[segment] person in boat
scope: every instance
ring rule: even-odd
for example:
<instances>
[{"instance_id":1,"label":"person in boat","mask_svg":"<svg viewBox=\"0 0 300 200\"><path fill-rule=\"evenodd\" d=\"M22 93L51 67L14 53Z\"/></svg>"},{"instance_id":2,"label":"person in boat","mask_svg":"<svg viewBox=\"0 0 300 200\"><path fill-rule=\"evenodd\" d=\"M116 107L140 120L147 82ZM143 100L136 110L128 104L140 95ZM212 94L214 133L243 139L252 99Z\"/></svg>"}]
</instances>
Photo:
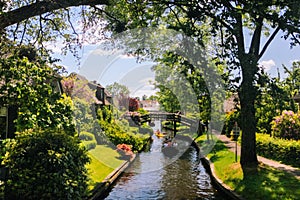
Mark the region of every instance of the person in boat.
<instances>
[{"instance_id":1,"label":"person in boat","mask_svg":"<svg viewBox=\"0 0 300 200\"><path fill-rule=\"evenodd\" d=\"M178 144L174 139L172 145L173 146L178 146Z\"/></svg>"},{"instance_id":2,"label":"person in boat","mask_svg":"<svg viewBox=\"0 0 300 200\"><path fill-rule=\"evenodd\" d=\"M166 140L163 142L163 147L169 147L173 146L173 144L172 140L168 137L164 139Z\"/></svg>"}]
</instances>

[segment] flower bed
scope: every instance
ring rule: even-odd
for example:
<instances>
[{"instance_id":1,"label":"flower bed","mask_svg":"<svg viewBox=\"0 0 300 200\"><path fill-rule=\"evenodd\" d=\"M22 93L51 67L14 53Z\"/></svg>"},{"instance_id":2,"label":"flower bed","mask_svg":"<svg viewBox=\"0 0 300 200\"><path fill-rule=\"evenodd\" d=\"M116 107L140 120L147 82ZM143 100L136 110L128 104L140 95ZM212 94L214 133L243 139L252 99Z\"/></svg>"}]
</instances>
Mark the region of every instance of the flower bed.
<instances>
[{"instance_id":1,"label":"flower bed","mask_svg":"<svg viewBox=\"0 0 300 200\"><path fill-rule=\"evenodd\" d=\"M128 160L133 157L133 153L131 149L131 146L126 144L118 144L117 147L117 152L121 155L121 159L123 159Z\"/></svg>"},{"instance_id":2,"label":"flower bed","mask_svg":"<svg viewBox=\"0 0 300 200\"><path fill-rule=\"evenodd\" d=\"M271 122L272 126L272 135L279 138L290 139L299 140L300 138L300 114L295 113L292 111L288 111L284 110L280 116L275 117L275 118L276 119Z\"/></svg>"}]
</instances>

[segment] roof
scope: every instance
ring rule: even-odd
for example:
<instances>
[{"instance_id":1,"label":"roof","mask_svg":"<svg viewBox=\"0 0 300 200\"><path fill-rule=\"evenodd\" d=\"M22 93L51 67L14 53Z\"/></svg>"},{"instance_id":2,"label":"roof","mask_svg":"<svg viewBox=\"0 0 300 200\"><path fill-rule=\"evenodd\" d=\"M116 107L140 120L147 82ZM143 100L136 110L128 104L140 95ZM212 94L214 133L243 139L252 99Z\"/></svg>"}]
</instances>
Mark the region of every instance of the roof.
<instances>
[{"instance_id":1,"label":"roof","mask_svg":"<svg viewBox=\"0 0 300 200\"><path fill-rule=\"evenodd\" d=\"M237 105L236 99L239 99L237 94L235 94L233 95L227 99L225 100L223 105L224 109L225 112L229 112L235 110L236 110L236 103Z\"/></svg>"}]
</instances>

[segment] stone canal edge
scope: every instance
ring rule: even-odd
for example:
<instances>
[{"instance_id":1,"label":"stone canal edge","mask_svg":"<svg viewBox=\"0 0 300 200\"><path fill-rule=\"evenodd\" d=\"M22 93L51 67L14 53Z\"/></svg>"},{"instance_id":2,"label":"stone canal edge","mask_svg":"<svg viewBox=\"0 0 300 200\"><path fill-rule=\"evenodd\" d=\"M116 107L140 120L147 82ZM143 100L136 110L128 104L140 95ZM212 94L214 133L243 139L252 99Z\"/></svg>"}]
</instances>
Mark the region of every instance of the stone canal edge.
<instances>
[{"instance_id":1,"label":"stone canal edge","mask_svg":"<svg viewBox=\"0 0 300 200\"><path fill-rule=\"evenodd\" d=\"M89 198L91 200L95 200L103 196L110 187L114 182L129 166L135 159L136 158L136 154L132 154L134 155L130 158L130 160L125 161L117 168L112 172L100 183L93 189L92 194Z\"/></svg>"},{"instance_id":2,"label":"stone canal edge","mask_svg":"<svg viewBox=\"0 0 300 200\"><path fill-rule=\"evenodd\" d=\"M246 200L240 195L239 195L235 192L227 185L221 180L219 179L215 173L214 166L214 164L206 157L202 157L200 158L201 160L203 165L210 177L211 181L214 186L218 191L226 196L226 199L237 200ZM197 143L193 141L192 144L197 150L200 156L200 149Z\"/></svg>"}]
</instances>

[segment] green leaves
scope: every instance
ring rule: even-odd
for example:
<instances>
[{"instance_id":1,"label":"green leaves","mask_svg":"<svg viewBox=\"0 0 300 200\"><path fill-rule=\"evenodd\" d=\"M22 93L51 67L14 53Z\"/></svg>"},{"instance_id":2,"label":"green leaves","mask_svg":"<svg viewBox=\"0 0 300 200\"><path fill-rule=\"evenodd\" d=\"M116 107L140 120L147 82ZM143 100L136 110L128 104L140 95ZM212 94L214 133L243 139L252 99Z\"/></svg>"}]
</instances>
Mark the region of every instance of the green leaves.
<instances>
[{"instance_id":1,"label":"green leaves","mask_svg":"<svg viewBox=\"0 0 300 200\"><path fill-rule=\"evenodd\" d=\"M279 161L289 165L291 165L299 168L300 166L300 141L292 140L281 139L272 137L270 135L264 134L258 134L256 135L257 139L257 143L256 145L258 154L262 156L270 159Z\"/></svg>"},{"instance_id":2,"label":"green leaves","mask_svg":"<svg viewBox=\"0 0 300 200\"><path fill-rule=\"evenodd\" d=\"M41 62L34 62L36 63L29 62L27 58L9 57L5 59L0 59L0 75L1 79L0 88L0 105L13 105L18 106L19 110L18 118L16 122L17 128L20 132L26 129L39 127L42 128L60 128L71 134L74 134L74 125L72 121L73 107L71 99L58 93L55 89L55 86L59 80L50 67Z\"/></svg>"},{"instance_id":3,"label":"green leaves","mask_svg":"<svg viewBox=\"0 0 300 200\"><path fill-rule=\"evenodd\" d=\"M6 197L10 199L81 199L86 197L87 193L87 171L85 166L89 161L89 159L84 148L80 146L80 142L78 138L70 136L63 132L53 130L41 131L36 131L28 130L24 132L18 133L16 139L6 145L7 154L6 154L3 162L10 171L7 182L6 189Z\"/></svg>"}]
</instances>

